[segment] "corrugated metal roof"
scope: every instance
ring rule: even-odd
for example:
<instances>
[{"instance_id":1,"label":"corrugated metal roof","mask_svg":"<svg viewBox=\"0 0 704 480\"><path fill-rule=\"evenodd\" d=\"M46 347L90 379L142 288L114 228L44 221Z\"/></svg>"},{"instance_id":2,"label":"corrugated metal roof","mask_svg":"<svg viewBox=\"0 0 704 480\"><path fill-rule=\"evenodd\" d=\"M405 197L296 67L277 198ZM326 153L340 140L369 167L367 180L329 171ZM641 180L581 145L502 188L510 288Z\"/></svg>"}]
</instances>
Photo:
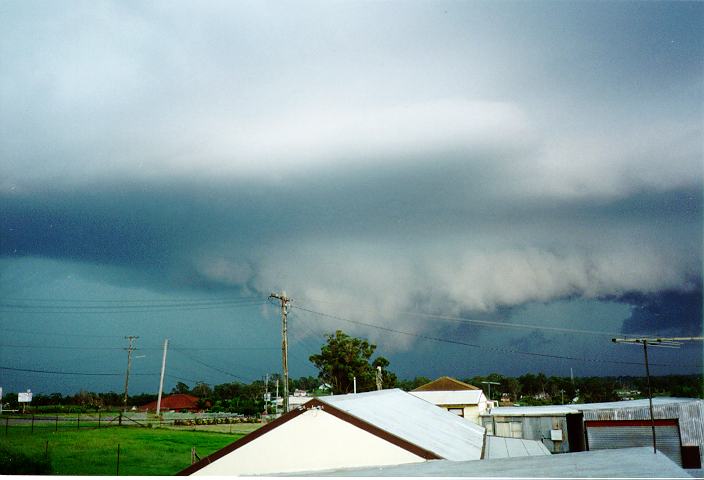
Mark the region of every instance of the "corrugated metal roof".
<instances>
[{"instance_id":1,"label":"corrugated metal roof","mask_svg":"<svg viewBox=\"0 0 704 480\"><path fill-rule=\"evenodd\" d=\"M456 391L413 391L408 393L436 405L478 405L482 399L486 401L482 390L460 390Z\"/></svg>"},{"instance_id":2,"label":"corrugated metal roof","mask_svg":"<svg viewBox=\"0 0 704 480\"><path fill-rule=\"evenodd\" d=\"M531 456L550 455L552 454L541 441L535 440L529 440L518 438L513 438L490 436L486 436L487 441L485 447L484 458L488 459Z\"/></svg>"},{"instance_id":3,"label":"corrugated metal roof","mask_svg":"<svg viewBox=\"0 0 704 480\"><path fill-rule=\"evenodd\" d=\"M649 400L647 398L643 399L611 402L576 404L570 406L581 411L589 410L612 409L634 408L645 407L649 407ZM692 402L697 400L690 398L668 397L654 397L652 400L654 405L661 405Z\"/></svg>"},{"instance_id":4,"label":"corrugated metal roof","mask_svg":"<svg viewBox=\"0 0 704 480\"><path fill-rule=\"evenodd\" d=\"M648 399L609 402L578 404L535 406L507 407L498 407L494 408L489 412L482 414L493 416L540 416L563 415L587 411L600 410L619 410L633 408L649 408L649 403ZM692 402L696 402L698 399L671 397L655 397L653 400L653 406L660 406Z\"/></svg>"},{"instance_id":5,"label":"corrugated metal roof","mask_svg":"<svg viewBox=\"0 0 704 480\"><path fill-rule=\"evenodd\" d=\"M484 428L399 389L391 389L355 394L320 397L318 399L418 446L435 453L442 458L450 460L475 460L481 457L484 439Z\"/></svg>"},{"instance_id":6,"label":"corrugated metal roof","mask_svg":"<svg viewBox=\"0 0 704 480\"><path fill-rule=\"evenodd\" d=\"M678 466L662 453L653 454L652 449L647 447L592 451L554 455L495 459L457 462L442 460L394 466L346 469L294 474L290 476L338 477L481 477L568 478L692 478L686 471Z\"/></svg>"},{"instance_id":7,"label":"corrugated metal roof","mask_svg":"<svg viewBox=\"0 0 704 480\"><path fill-rule=\"evenodd\" d=\"M574 406L546 405L548 406L534 406L512 407L498 407L492 408L490 412L485 413L482 415L495 416L550 416L555 415L559 416L579 412Z\"/></svg>"}]
</instances>

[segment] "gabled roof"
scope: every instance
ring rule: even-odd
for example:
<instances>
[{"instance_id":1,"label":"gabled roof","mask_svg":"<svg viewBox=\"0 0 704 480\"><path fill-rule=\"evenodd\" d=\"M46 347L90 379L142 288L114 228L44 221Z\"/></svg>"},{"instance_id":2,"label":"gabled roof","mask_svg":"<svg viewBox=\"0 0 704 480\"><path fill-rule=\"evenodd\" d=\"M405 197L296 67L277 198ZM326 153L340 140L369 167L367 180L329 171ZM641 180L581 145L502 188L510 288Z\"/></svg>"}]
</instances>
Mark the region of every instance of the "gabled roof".
<instances>
[{"instance_id":1,"label":"gabled roof","mask_svg":"<svg viewBox=\"0 0 704 480\"><path fill-rule=\"evenodd\" d=\"M423 391L446 391L469 390L481 390L477 387L460 381L451 377L443 376L413 390L414 392Z\"/></svg>"},{"instance_id":2,"label":"gabled roof","mask_svg":"<svg viewBox=\"0 0 704 480\"><path fill-rule=\"evenodd\" d=\"M450 406L451 405L463 406L468 405L478 405L482 400L486 401L482 390L461 390L457 391L413 391L408 393L436 405Z\"/></svg>"},{"instance_id":3,"label":"gabled roof","mask_svg":"<svg viewBox=\"0 0 704 480\"><path fill-rule=\"evenodd\" d=\"M399 389L390 389L357 394L320 397L320 400L438 455L438 457L450 460L471 460L481 458L484 441L485 429L429 402L420 399Z\"/></svg>"},{"instance_id":4,"label":"gabled roof","mask_svg":"<svg viewBox=\"0 0 704 480\"><path fill-rule=\"evenodd\" d=\"M319 397L288 413L181 471L178 475L189 475L288 422L311 409L320 409L332 415L427 460L439 459L460 460L478 460L482 457L485 429L428 402L424 401L398 389L369 392L360 394Z\"/></svg>"}]
</instances>

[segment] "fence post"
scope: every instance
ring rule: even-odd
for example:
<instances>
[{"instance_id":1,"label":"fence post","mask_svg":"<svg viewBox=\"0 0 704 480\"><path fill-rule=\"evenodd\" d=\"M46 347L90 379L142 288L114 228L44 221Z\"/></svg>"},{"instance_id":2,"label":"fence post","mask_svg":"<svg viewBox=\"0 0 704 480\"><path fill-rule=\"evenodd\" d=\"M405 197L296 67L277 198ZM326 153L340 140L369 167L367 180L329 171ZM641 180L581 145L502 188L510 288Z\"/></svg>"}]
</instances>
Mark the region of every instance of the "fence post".
<instances>
[{"instance_id":1,"label":"fence post","mask_svg":"<svg viewBox=\"0 0 704 480\"><path fill-rule=\"evenodd\" d=\"M59 431L58 430L58 418L59 420L58 414L55 418L55 432Z\"/></svg>"},{"instance_id":2,"label":"fence post","mask_svg":"<svg viewBox=\"0 0 704 480\"><path fill-rule=\"evenodd\" d=\"M34 426L35 418L34 414L32 415L31 424L31 434L33 434L34 430Z\"/></svg>"},{"instance_id":3,"label":"fence post","mask_svg":"<svg viewBox=\"0 0 704 480\"><path fill-rule=\"evenodd\" d=\"M118 425L121 426L122 426L122 412L119 412L119 418Z\"/></svg>"},{"instance_id":4,"label":"fence post","mask_svg":"<svg viewBox=\"0 0 704 480\"><path fill-rule=\"evenodd\" d=\"M77 430L81 429L80 428L80 411L78 412L77 421Z\"/></svg>"},{"instance_id":5,"label":"fence post","mask_svg":"<svg viewBox=\"0 0 704 480\"><path fill-rule=\"evenodd\" d=\"M119 476L120 455L120 445L118 442L117 447L117 461L116 472L116 476Z\"/></svg>"},{"instance_id":6,"label":"fence post","mask_svg":"<svg viewBox=\"0 0 704 480\"><path fill-rule=\"evenodd\" d=\"M100 429L101 415L99 411L98 414L98 429Z\"/></svg>"}]
</instances>

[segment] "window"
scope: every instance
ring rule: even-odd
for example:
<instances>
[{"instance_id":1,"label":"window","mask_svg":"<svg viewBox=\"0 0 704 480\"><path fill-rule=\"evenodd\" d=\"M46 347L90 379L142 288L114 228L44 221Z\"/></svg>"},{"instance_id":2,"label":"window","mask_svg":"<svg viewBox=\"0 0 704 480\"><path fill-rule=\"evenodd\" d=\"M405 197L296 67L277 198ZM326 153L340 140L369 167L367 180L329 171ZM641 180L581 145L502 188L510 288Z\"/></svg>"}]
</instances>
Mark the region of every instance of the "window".
<instances>
[{"instance_id":1,"label":"window","mask_svg":"<svg viewBox=\"0 0 704 480\"><path fill-rule=\"evenodd\" d=\"M464 417L464 409L462 408L448 408L449 413L453 413L461 417Z\"/></svg>"}]
</instances>

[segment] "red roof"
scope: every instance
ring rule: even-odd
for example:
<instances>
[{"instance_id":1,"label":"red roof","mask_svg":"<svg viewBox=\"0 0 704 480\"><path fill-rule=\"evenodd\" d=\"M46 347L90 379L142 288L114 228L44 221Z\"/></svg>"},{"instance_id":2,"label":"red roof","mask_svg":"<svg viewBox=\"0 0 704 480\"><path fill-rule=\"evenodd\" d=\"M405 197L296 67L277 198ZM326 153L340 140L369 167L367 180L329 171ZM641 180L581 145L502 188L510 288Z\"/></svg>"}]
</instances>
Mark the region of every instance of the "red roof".
<instances>
[{"instance_id":1,"label":"red roof","mask_svg":"<svg viewBox=\"0 0 704 480\"><path fill-rule=\"evenodd\" d=\"M162 398L161 405L161 410L174 410L178 411L183 410L196 411L200 410L198 403L199 398L188 394L174 394ZM140 411L156 411L157 401L154 401L140 407Z\"/></svg>"}]
</instances>

